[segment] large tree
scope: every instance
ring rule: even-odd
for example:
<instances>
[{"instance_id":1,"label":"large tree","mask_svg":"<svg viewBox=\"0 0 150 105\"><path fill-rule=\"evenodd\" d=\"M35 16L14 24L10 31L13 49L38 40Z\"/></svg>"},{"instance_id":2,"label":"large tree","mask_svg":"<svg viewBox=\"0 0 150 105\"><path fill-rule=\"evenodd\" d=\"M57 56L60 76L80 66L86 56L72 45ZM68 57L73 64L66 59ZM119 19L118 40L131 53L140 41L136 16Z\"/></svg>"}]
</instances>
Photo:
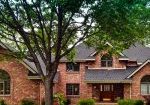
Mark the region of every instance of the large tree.
<instances>
[{"instance_id":1,"label":"large tree","mask_svg":"<svg viewBox=\"0 0 150 105\"><path fill-rule=\"evenodd\" d=\"M89 46L94 47L98 50L105 50L107 46L105 43L107 42L111 43L112 46L113 44L113 49L111 47L110 49L108 48L112 53L112 50L115 54L116 51L119 52L125 49L126 49L133 44L137 42L142 43L147 42L147 44L150 43L150 42L148 42L150 39L150 2L147 1L149 0L115 0L113 3L112 0L104 0L103 3L103 5L102 6L100 1L98 4L99 5L94 6L94 14L93 14L95 21L96 19L96 25L94 25L98 27L93 29L97 29L93 31L96 32L98 32L91 37L93 38L88 38L88 40L86 42ZM105 44L105 48L104 46Z\"/></svg>"},{"instance_id":2,"label":"large tree","mask_svg":"<svg viewBox=\"0 0 150 105\"><path fill-rule=\"evenodd\" d=\"M0 42L6 45L6 42L10 46L16 50L14 51L7 46L9 51L15 53L19 57L30 61L34 63L38 72L37 72L41 78L44 84L45 88L45 99L46 105L53 105L53 80L58 68L59 62L62 57L72 57L73 53L73 48L79 43L86 40L88 44L95 46L99 46L99 50L107 41L115 44L120 48L124 48L124 42L128 45L134 43L138 39L142 39L142 36L146 34L148 25L147 24L147 17L143 11L149 11L148 5L147 1L139 0L0 0ZM44 74L43 69L40 64L39 57L40 57L45 67L46 74ZM97 42L92 44L91 42ZM142 28L143 30L139 29Z\"/></svg>"}]
</instances>

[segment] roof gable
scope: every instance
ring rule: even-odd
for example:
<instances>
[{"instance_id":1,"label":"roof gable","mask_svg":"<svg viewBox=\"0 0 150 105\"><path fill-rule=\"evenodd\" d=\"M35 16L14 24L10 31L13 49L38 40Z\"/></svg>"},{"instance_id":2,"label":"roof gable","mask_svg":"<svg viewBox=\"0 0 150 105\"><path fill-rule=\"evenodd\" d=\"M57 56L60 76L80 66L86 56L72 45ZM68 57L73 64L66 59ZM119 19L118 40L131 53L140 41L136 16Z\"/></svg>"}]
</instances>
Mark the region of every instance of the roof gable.
<instances>
[{"instance_id":1,"label":"roof gable","mask_svg":"<svg viewBox=\"0 0 150 105\"><path fill-rule=\"evenodd\" d=\"M149 63L150 63L150 60L145 61L139 68L138 68L131 74L126 78L130 78L134 75L146 65Z\"/></svg>"}]
</instances>

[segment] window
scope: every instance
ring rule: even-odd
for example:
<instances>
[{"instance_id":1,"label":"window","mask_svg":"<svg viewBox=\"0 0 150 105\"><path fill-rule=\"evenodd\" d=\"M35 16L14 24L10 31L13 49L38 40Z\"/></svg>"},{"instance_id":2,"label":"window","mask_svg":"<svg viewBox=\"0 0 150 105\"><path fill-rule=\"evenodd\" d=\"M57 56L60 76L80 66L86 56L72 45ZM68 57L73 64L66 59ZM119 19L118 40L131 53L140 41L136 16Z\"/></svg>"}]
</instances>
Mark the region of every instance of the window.
<instances>
[{"instance_id":1,"label":"window","mask_svg":"<svg viewBox=\"0 0 150 105\"><path fill-rule=\"evenodd\" d=\"M141 94L144 95L150 95L150 75L148 75L144 76L141 80Z\"/></svg>"},{"instance_id":2,"label":"window","mask_svg":"<svg viewBox=\"0 0 150 105\"><path fill-rule=\"evenodd\" d=\"M79 95L79 84L66 84L66 95Z\"/></svg>"},{"instance_id":3,"label":"window","mask_svg":"<svg viewBox=\"0 0 150 105\"><path fill-rule=\"evenodd\" d=\"M10 78L9 74L5 71L4 70L0 70L0 95L6 95L10 94Z\"/></svg>"},{"instance_id":4,"label":"window","mask_svg":"<svg viewBox=\"0 0 150 105\"><path fill-rule=\"evenodd\" d=\"M101 67L112 67L112 62L113 60L111 56L107 55L103 55L101 58Z\"/></svg>"},{"instance_id":5,"label":"window","mask_svg":"<svg viewBox=\"0 0 150 105\"><path fill-rule=\"evenodd\" d=\"M66 62L66 67L67 71L79 71L80 67L80 63L78 63L68 62L67 64Z\"/></svg>"},{"instance_id":6,"label":"window","mask_svg":"<svg viewBox=\"0 0 150 105\"><path fill-rule=\"evenodd\" d=\"M103 85L103 89L101 90L106 91L113 91L113 85Z\"/></svg>"}]
</instances>

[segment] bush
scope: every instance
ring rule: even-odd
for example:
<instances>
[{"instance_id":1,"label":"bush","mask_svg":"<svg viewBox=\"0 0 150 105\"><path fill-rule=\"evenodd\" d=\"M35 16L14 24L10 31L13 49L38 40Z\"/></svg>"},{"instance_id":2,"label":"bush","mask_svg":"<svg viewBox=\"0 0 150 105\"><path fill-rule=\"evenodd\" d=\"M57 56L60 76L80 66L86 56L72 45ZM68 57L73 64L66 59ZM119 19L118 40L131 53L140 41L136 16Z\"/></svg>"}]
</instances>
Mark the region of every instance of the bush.
<instances>
[{"instance_id":1,"label":"bush","mask_svg":"<svg viewBox=\"0 0 150 105\"><path fill-rule=\"evenodd\" d=\"M95 105L95 101L92 99L81 99L78 103L78 105Z\"/></svg>"},{"instance_id":2,"label":"bush","mask_svg":"<svg viewBox=\"0 0 150 105\"><path fill-rule=\"evenodd\" d=\"M0 105L7 105L3 99L0 99Z\"/></svg>"},{"instance_id":3,"label":"bush","mask_svg":"<svg viewBox=\"0 0 150 105\"><path fill-rule=\"evenodd\" d=\"M144 102L141 100L136 100L134 104L135 105L144 105Z\"/></svg>"},{"instance_id":4,"label":"bush","mask_svg":"<svg viewBox=\"0 0 150 105\"><path fill-rule=\"evenodd\" d=\"M134 105L134 100L127 99L125 100L118 100L118 105Z\"/></svg>"},{"instance_id":5,"label":"bush","mask_svg":"<svg viewBox=\"0 0 150 105\"><path fill-rule=\"evenodd\" d=\"M141 100L135 100L127 99L125 100L118 100L118 105L144 105L144 102Z\"/></svg>"},{"instance_id":6,"label":"bush","mask_svg":"<svg viewBox=\"0 0 150 105\"><path fill-rule=\"evenodd\" d=\"M30 99L24 99L21 101L21 105L36 105L34 101Z\"/></svg>"},{"instance_id":7,"label":"bush","mask_svg":"<svg viewBox=\"0 0 150 105\"><path fill-rule=\"evenodd\" d=\"M60 93L57 93L53 95L54 100L58 101L59 105L66 105L66 101L67 101L64 96L64 95Z\"/></svg>"},{"instance_id":8,"label":"bush","mask_svg":"<svg viewBox=\"0 0 150 105\"><path fill-rule=\"evenodd\" d=\"M53 100L54 104L56 102L58 102L59 105L66 105L67 100L65 98L63 94L59 93L55 93L54 95L53 93ZM45 105L45 99L42 100L42 105Z\"/></svg>"}]
</instances>

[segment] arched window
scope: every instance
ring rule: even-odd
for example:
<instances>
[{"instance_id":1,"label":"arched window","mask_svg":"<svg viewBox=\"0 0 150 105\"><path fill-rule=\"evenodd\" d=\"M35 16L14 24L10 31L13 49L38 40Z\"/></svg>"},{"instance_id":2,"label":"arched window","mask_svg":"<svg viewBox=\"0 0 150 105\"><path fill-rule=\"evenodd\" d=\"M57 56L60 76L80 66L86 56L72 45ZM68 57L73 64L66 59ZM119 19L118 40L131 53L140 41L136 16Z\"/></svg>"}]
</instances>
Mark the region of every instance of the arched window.
<instances>
[{"instance_id":1,"label":"arched window","mask_svg":"<svg viewBox=\"0 0 150 105\"><path fill-rule=\"evenodd\" d=\"M0 95L6 95L10 94L10 78L9 74L5 71L4 70L0 70Z\"/></svg>"},{"instance_id":2,"label":"arched window","mask_svg":"<svg viewBox=\"0 0 150 105\"><path fill-rule=\"evenodd\" d=\"M148 75L144 76L141 80L141 94L144 95L150 95L150 75Z\"/></svg>"},{"instance_id":3,"label":"arched window","mask_svg":"<svg viewBox=\"0 0 150 105\"><path fill-rule=\"evenodd\" d=\"M111 56L107 54L108 55L103 55L101 58L101 67L112 67L112 62L113 60Z\"/></svg>"}]
</instances>

